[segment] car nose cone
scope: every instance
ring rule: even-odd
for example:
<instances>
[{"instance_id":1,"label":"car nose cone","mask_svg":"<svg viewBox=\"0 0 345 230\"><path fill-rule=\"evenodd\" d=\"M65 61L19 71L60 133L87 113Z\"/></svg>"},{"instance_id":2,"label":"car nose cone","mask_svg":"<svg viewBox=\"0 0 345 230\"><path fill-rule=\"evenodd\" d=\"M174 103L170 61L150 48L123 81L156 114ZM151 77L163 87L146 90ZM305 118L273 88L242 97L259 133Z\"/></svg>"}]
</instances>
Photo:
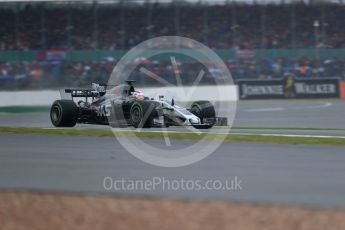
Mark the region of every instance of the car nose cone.
<instances>
[{"instance_id":1,"label":"car nose cone","mask_svg":"<svg viewBox=\"0 0 345 230\"><path fill-rule=\"evenodd\" d=\"M191 124L199 124L200 122L199 118L190 118L189 121Z\"/></svg>"}]
</instances>

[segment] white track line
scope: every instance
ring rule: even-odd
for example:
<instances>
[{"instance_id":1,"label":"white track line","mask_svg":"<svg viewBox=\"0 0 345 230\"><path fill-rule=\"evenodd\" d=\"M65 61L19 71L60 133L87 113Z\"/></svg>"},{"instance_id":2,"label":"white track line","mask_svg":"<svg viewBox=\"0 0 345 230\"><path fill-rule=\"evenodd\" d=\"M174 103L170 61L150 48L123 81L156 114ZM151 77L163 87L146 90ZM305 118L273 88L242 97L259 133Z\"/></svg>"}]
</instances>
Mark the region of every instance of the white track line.
<instances>
[{"instance_id":1,"label":"white track line","mask_svg":"<svg viewBox=\"0 0 345 230\"><path fill-rule=\"evenodd\" d=\"M229 132L231 133L221 132L199 132L178 131L170 130L172 131L166 130L168 131L152 130L138 130L118 129L112 129L113 131L128 132L135 132L139 133L141 132L146 133L144 132L159 133L166 133L195 134L201 134L222 135L241 135L252 136L281 137L295 137L322 138L336 138L345 139L345 136L341 136L323 135L310 135L290 134L278 134L272 133L272 134L252 133L237 133ZM42 128L45 129L62 129L60 128Z\"/></svg>"},{"instance_id":2,"label":"white track line","mask_svg":"<svg viewBox=\"0 0 345 230\"><path fill-rule=\"evenodd\" d=\"M271 112L280 111L284 111L290 108L276 107L270 107L268 108L256 108L248 109L245 111L250 112ZM292 107L289 109L318 109L327 108L333 105L334 104L330 102L326 102L326 103L315 105L306 106L302 108L303 107Z\"/></svg>"},{"instance_id":3,"label":"white track line","mask_svg":"<svg viewBox=\"0 0 345 230\"><path fill-rule=\"evenodd\" d=\"M280 111L284 111L285 109L286 108L279 107L275 107L273 108L261 108L251 109L247 109L247 112L265 112Z\"/></svg>"},{"instance_id":4,"label":"white track line","mask_svg":"<svg viewBox=\"0 0 345 230\"><path fill-rule=\"evenodd\" d=\"M345 136L340 136L322 135L307 135L289 134L269 134L251 133L231 133L209 132L195 132L198 133L203 134L222 135L237 135L256 136L263 136L286 137L301 137L320 138L338 138L345 139ZM176 133L187 134L192 132L188 132L182 131L184 132L176 131L167 131L165 132L172 133ZM142 131L145 132L150 132L159 133L163 131L160 131L156 130L152 131L153 130L149 131ZM132 131L130 130L125 130L127 131ZM123 131L125 131L124 130L120 130Z\"/></svg>"},{"instance_id":5,"label":"white track line","mask_svg":"<svg viewBox=\"0 0 345 230\"><path fill-rule=\"evenodd\" d=\"M312 109L325 108L329 107L333 105L331 102L329 102L319 105L307 106L307 108Z\"/></svg>"},{"instance_id":6,"label":"white track line","mask_svg":"<svg viewBox=\"0 0 345 230\"><path fill-rule=\"evenodd\" d=\"M256 136L254 135L262 136L266 136L283 137L302 137L319 138L338 138L345 139L345 136L341 136L323 135L307 135L289 134L264 134L246 133L230 133L230 135L247 135Z\"/></svg>"}]
</instances>

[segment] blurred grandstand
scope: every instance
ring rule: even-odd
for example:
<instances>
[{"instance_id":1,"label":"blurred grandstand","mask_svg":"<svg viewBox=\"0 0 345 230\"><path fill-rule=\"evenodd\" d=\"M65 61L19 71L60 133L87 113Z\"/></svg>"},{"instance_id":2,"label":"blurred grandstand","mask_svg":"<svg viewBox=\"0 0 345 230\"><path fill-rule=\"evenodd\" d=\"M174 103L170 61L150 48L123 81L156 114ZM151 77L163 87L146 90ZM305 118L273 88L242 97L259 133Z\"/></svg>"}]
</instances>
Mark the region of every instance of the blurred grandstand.
<instances>
[{"instance_id":1,"label":"blurred grandstand","mask_svg":"<svg viewBox=\"0 0 345 230\"><path fill-rule=\"evenodd\" d=\"M228 66L235 80L251 78L262 79L282 78L288 71L299 77L336 77L345 78L345 1L247 1L161 1L157 0L119 1L83 1L7 2L0 2L0 89L51 88L72 85L78 86L89 85L92 81L106 82L116 62L126 50L149 38L166 35L176 35L195 39L214 49L223 59ZM169 63L162 61L148 61L144 64L161 76L166 76L171 68ZM193 62L180 64L182 77L187 85L196 76ZM209 77L204 80L203 84L213 84ZM145 85L154 83L145 80L140 83Z\"/></svg>"}]
</instances>

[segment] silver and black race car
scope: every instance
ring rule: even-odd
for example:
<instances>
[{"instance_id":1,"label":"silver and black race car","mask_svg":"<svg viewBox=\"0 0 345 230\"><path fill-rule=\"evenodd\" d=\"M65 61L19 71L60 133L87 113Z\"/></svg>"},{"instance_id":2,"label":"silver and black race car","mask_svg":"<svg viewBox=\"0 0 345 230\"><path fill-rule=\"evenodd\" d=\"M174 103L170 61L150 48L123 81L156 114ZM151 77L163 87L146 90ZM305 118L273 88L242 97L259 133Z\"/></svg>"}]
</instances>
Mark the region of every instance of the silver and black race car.
<instances>
[{"instance_id":1,"label":"silver and black race car","mask_svg":"<svg viewBox=\"0 0 345 230\"><path fill-rule=\"evenodd\" d=\"M170 101L165 100L164 96L159 96L159 98L150 98L145 96L139 91L135 90L133 84L135 81L129 80L124 84L114 86L110 89L106 85L92 84L92 89L65 89L63 93L69 96L69 99L56 100L51 106L50 115L52 124L57 127L73 127L77 123L110 125L113 127L125 127L132 126L136 128L164 127L175 126L192 126L199 129L206 129L210 128L216 124L217 119L214 107L209 101L194 101L189 109L176 105L174 99Z\"/></svg>"}]
</instances>

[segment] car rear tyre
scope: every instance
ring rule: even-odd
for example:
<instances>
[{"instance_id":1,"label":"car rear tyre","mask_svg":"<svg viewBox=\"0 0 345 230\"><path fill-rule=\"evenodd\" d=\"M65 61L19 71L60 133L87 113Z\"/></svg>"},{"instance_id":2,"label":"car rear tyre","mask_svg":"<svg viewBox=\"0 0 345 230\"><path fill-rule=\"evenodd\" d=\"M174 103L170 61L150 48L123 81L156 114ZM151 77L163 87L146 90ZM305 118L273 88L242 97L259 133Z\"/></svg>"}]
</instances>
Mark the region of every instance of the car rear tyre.
<instances>
[{"instance_id":1,"label":"car rear tyre","mask_svg":"<svg viewBox=\"0 0 345 230\"><path fill-rule=\"evenodd\" d=\"M154 104L146 101L142 101L140 102L134 102L131 107L130 112L130 122L133 127L138 128L148 128L152 127L153 123L153 119L155 110L155 108Z\"/></svg>"},{"instance_id":2,"label":"car rear tyre","mask_svg":"<svg viewBox=\"0 0 345 230\"><path fill-rule=\"evenodd\" d=\"M205 101L196 101L192 103L190 112L196 116L200 118L202 125L197 126L197 125L193 127L200 129L208 129L214 126L214 125L216 121L216 115L214 107L210 101L209 101L203 100Z\"/></svg>"},{"instance_id":3,"label":"car rear tyre","mask_svg":"<svg viewBox=\"0 0 345 230\"><path fill-rule=\"evenodd\" d=\"M72 127L76 125L78 117L78 108L74 101L70 100L57 100L52 104L50 112L50 116L52 124L56 127Z\"/></svg>"}]
</instances>

